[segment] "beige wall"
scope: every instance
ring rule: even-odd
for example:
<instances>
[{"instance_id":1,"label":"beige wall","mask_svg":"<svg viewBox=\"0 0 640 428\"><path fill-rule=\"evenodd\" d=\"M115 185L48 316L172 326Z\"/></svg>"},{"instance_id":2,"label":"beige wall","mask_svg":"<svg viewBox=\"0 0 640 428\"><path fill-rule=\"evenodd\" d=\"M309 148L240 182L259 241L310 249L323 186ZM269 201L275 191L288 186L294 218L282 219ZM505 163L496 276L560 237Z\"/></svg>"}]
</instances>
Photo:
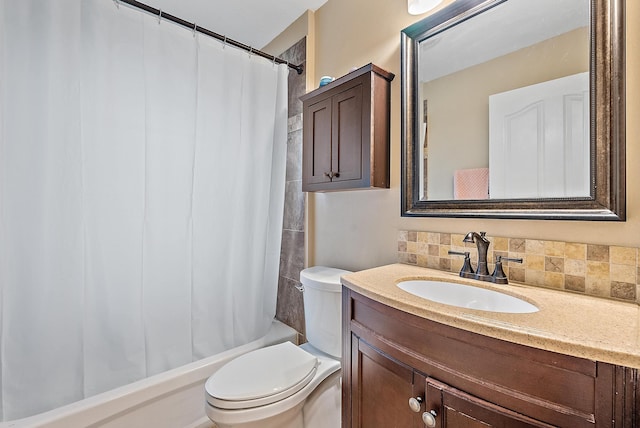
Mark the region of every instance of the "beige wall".
<instances>
[{"instance_id":1,"label":"beige wall","mask_svg":"<svg viewBox=\"0 0 640 428\"><path fill-rule=\"evenodd\" d=\"M548 221L480 219L404 218L400 216L400 119L400 30L421 18L407 14L406 0L330 0L315 13L315 64L313 72L316 76L327 75L340 76L347 73L351 68L371 62L397 75L392 84L391 120L391 189L313 194L309 194L308 215L308 265L321 264L350 269L362 269L395 262L397 258L397 230L427 230L435 232L465 233L471 230L486 230L489 235L629 246L640 246L640 168L627 168L627 221L623 223L567 221ZM627 0L627 166L640 162L640 121L636 120L640 113L640 24L640 1Z\"/></svg>"}]
</instances>

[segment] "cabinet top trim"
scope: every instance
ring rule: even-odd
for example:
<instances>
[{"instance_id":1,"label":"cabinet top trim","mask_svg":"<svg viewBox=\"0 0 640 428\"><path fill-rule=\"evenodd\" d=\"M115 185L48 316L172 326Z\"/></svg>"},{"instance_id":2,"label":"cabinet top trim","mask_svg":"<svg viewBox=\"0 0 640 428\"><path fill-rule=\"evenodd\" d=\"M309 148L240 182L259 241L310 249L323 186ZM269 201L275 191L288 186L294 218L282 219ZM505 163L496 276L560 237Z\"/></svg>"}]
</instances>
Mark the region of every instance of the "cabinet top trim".
<instances>
[{"instance_id":1,"label":"cabinet top trim","mask_svg":"<svg viewBox=\"0 0 640 428\"><path fill-rule=\"evenodd\" d=\"M321 87L301 96L300 98L303 102L310 98L321 94L343 83L369 73L375 73L389 82L393 81L395 75L371 63L366 65L343 76L326 85Z\"/></svg>"}]
</instances>

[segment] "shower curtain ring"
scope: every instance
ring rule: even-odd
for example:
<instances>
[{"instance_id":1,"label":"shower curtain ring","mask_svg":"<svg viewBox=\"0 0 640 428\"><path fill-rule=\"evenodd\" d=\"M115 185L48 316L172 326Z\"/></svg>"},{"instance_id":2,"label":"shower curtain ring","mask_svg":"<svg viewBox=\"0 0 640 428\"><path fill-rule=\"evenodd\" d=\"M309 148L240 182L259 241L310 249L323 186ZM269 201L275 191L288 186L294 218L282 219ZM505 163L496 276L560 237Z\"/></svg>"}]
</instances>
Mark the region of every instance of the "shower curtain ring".
<instances>
[{"instance_id":1,"label":"shower curtain ring","mask_svg":"<svg viewBox=\"0 0 640 428\"><path fill-rule=\"evenodd\" d=\"M253 47L250 47L249 53L249 57L251 57L253 52Z\"/></svg>"},{"instance_id":2,"label":"shower curtain ring","mask_svg":"<svg viewBox=\"0 0 640 428\"><path fill-rule=\"evenodd\" d=\"M225 34L223 42L223 50L226 46L227 42L227 37Z\"/></svg>"},{"instance_id":3,"label":"shower curtain ring","mask_svg":"<svg viewBox=\"0 0 640 428\"><path fill-rule=\"evenodd\" d=\"M162 9L159 9L158 22L159 25L161 23L162 13Z\"/></svg>"},{"instance_id":4,"label":"shower curtain ring","mask_svg":"<svg viewBox=\"0 0 640 428\"><path fill-rule=\"evenodd\" d=\"M196 37L197 25L194 21L193 31L193 35L194 39Z\"/></svg>"}]
</instances>

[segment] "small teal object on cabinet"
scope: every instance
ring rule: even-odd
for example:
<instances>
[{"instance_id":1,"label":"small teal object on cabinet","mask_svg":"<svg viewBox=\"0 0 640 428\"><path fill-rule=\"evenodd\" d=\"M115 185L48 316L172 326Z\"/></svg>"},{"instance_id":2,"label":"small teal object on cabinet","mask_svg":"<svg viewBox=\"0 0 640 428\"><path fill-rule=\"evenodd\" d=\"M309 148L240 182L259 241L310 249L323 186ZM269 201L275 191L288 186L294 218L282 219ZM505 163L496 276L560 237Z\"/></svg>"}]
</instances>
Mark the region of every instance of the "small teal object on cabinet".
<instances>
[{"instance_id":1,"label":"small teal object on cabinet","mask_svg":"<svg viewBox=\"0 0 640 428\"><path fill-rule=\"evenodd\" d=\"M334 80L334 78L330 76L324 76L322 77L321 78L319 84L320 87L322 87L326 85Z\"/></svg>"}]
</instances>

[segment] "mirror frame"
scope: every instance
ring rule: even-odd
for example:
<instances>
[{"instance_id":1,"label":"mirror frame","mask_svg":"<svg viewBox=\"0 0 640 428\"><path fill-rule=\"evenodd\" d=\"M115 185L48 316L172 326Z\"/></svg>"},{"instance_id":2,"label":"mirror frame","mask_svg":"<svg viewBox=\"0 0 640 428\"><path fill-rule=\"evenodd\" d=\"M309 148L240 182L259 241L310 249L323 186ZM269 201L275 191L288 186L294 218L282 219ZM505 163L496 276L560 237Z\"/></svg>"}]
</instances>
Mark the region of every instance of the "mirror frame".
<instances>
[{"instance_id":1,"label":"mirror frame","mask_svg":"<svg viewBox=\"0 0 640 428\"><path fill-rule=\"evenodd\" d=\"M590 65L591 171L590 196L582 198L559 198L472 200L420 200L419 170L421 163L419 159L418 76L418 42L467 20L508 0L456 0L456 2L401 31L402 178L401 189L401 216L408 217L497 218L522 219L580 220L597 220L622 221L626 220L625 122L625 0L590 0Z\"/></svg>"}]
</instances>

